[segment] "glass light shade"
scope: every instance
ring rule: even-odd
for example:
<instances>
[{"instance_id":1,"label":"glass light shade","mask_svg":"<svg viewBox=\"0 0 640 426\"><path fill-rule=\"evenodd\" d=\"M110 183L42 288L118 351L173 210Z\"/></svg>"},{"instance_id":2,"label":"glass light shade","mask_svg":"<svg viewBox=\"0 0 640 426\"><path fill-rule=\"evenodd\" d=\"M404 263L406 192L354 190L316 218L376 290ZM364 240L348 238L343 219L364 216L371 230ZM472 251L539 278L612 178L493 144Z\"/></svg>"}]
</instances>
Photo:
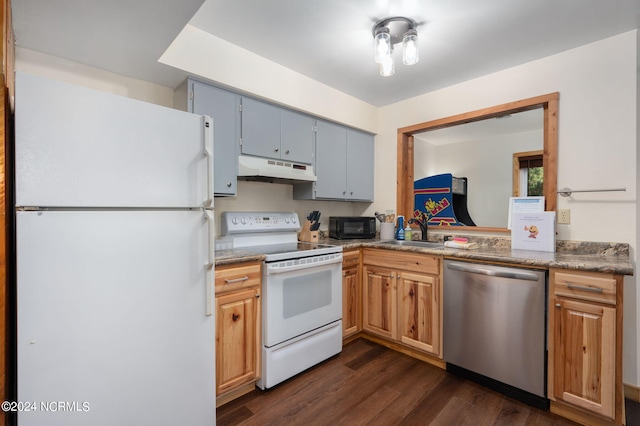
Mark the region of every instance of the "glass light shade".
<instances>
[{"instance_id":1,"label":"glass light shade","mask_svg":"<svg viewBox=\"0 0 640 426\"><path fill-rule=\"evenodd\" d=\"M391 37L388 28L382 27L376 31L375 38L374 37L375 45L375 62L380 64L387 60L391 57Z\"/></svg>"},{"instance_id":2,"label":"glass light shade","mask_svg":"<svg viewBox=\"0 0 640 426\"><path fill-rule=\"evenodd\" d=\"M403 41L403 63L406 65L412 65L418 62L419 58L419 53L417 43L417 32L414 30L409 30L404 34Z\"/></svg>"},{"instance_id":3,"label":"glass light shade","mask_svg":"<svg viewBox=\"0 0 640 426\"><path fill-rule=\"evenodd\" d=\"M392 57L390 56L389 55L388 59L381 63L380 64L380 75L384 77L393 75L395 73L395 69Z\"/></svg>"}]
</instances>

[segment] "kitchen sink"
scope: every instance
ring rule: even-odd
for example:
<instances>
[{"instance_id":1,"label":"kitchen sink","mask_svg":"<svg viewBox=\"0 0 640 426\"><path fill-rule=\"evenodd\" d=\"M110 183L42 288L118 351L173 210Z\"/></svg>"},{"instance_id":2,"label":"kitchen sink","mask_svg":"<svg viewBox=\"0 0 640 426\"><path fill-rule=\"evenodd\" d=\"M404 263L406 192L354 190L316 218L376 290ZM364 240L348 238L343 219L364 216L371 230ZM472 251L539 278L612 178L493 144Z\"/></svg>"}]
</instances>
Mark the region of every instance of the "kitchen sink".
<instances>
[{"instance_id":1,"label":"kitchen sink","mask_svg":"<svg viewBox=\"0 0 640 426\"><path fill-rule=\"evenodd\" d=\"M424 241L419 241L411 240L413 241L397 240L391 240L387 241L382 241L382 243L392 245L402 246L417 247L427 248L440 249L444 249L444 245L443 243Z\"/></svg>"}]
</instances>

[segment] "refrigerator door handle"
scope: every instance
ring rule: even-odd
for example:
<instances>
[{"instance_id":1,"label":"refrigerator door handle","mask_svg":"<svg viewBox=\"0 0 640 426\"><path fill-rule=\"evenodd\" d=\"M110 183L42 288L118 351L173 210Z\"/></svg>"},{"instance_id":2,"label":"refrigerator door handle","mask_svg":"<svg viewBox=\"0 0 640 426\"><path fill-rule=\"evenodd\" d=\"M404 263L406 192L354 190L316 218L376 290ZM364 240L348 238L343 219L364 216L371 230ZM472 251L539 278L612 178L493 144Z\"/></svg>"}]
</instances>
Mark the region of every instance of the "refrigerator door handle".
<instances>
[{"instance_id":1,"label":"refrigerator door handle","mask_svg":"<svg viewBox=\"0 0 640 426\"><path fill-rule=\"evenodd\" d=\"M208 224L208 261L205 265L205 289L206 305L205 316L211 316L214 296L213 287L214 278L215 252L215 240L214 217L213 210L204 210Z\"/></svg>"},{"instance_id":2,"label":"refrigerator door handle","mask_svg":"<svg viewBox=\"0 0 640 426\"><path fill-rule=\"evenodd\" d=\"M213 151L214 147L213 142L213 120L207 116L203 116L204 120L204 152L207 159L207 199L204 204L205 208L209 208L213 207L214 197L214 181L213 183L214 175L213 170L214 166Z\"/></svg>"}]
</instances>

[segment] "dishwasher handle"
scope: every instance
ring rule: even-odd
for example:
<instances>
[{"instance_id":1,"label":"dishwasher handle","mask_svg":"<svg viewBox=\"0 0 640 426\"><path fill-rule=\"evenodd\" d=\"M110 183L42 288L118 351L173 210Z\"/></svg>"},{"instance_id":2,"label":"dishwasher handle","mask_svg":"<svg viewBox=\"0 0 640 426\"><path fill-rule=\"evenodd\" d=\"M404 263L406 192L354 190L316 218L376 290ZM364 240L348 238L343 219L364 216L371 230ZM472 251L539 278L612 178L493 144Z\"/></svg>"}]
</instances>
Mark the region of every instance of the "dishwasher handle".
<instances>
[{"instance_id":1,"label":"dishwasher handle","mask_svg":"<svg viewBox=\"0 0 640 426\"><path fill-rule=\"evenodd\" d=\"M539 277L537 274L518 270L513 270L497 269L460 263L448 263L447 268L463 272L512 279L518 279L532 281L538 281Z\"/></svg>"}]
</instances>

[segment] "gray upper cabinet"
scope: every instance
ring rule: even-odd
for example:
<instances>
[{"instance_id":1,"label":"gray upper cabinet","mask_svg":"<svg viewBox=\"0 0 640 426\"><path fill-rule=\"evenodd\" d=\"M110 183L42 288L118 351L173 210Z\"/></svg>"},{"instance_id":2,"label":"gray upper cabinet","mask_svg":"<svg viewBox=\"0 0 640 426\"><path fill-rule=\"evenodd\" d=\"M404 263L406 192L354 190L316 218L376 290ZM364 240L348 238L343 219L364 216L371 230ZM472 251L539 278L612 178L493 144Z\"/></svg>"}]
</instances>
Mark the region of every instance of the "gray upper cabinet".
<instances>
[{"instance_id":1,"label":"gray upper cabinet","mask_svg":"<svg viewBox=\"0 0 640 426\"><path fill-rule=\"evenodd\" d=\"M362 200L373 201L374 195L374 138L372 135L351 129L347 129L347 136L346 154L347 162L347 180L346 198L354 200Z\"/></svg>"},{"instance_id":2,"label":"gray upper cabinet","mask_svg":"<svg viewBox=\"0 0 640 426\"><path fill-rule=\"evenodd\" d=\"M316 155L315 172L317 177L317 181L315 185L315 198L342 199L346 197L346 192L347 162L346 153L347 133L345 128L332 123L321 121L317 121L316 148Z\"/></svg>"},{"instance_id":3,"label":"gray upper cabinet","mask_svg":"<svg viewBox=\"0 0 640 426\"><path fill-rule=\"evenodd\" d=\"M373 201L374 195L374 186L373 182L374 170L374 135L362 132L329 122L317 120L315 170L318 182L295 184L293 192L294 199L327 199L351 201Z\"/></svg>"},{"instance_id":4,"label":"gray upper cabinet","mask_svg":"<svg viewBox=\"0 0 640 426\"><path fill-rule=\"evenodd\" d=\"M240 131L240 96L234 93L196 81L188 79L186 83L176 89L176 107L196 114L207 115L213 118L214 138L214 192L216 196L233 196L237 194L237 174L238 164L237 160Z\"/></svg>"},{"instance_id":5,"label":"gray upper cabinet","mask_svg":"<svg viewBox=\"0 0 640 426\"><path fill-rule=\"evenodd\" d=\"M242 154L278 159L302 163L311 164L313 160L313 142L314 138L313 127L314 120L310 117L250 98L242 97Z\"/></svg>"},{"instance_id":6,"label":"gray upper cabinet","mask_svg":"<svg viewBox=\"0 0 640 426\"><path fill-rule=\"evenodd\" d=\"M179 109L212 117L214 125L214 191L216 196L237 196L238 155L242 154L313 165L318 181L293 184L293 199L311 199L353 201L374 201L374 136L370 134L257 100L204 83L189 78L174 91L174 106Z\"/></svg>"},{"instance_id":7,"label":"gray upper cabinet","mask_svg":"<svg viewBox=\"0 0 640 426\"><path fill-rule=\"evenodd\" d=\"M313 162L313 149L315 136L314 131L315 120L309 116L283 109L281 112L281 159L310 164Z\"/></svg>"},{"instance_id":8,"label":"gray upper cabinet","mask_svg":"<svg viewBox=\"0 0 640 426\"><path fill-rule=\"evenodd\" d=\"M241 150L243 154L280 159L280 109L276 106L248 98L242 97L242 139Z\"/></svg>"}]
</instances>

